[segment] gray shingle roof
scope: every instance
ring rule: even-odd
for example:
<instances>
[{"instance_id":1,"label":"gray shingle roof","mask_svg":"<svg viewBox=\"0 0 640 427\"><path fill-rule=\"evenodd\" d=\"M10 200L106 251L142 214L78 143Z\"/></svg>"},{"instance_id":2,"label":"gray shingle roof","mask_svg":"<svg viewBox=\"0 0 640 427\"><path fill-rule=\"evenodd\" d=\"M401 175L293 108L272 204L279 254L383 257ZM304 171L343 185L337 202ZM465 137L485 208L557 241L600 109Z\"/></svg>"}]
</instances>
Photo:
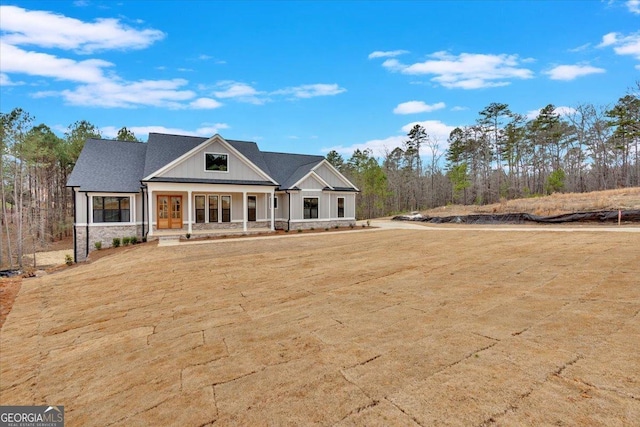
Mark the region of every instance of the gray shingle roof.
<instances>
[{"instance_id":1,"label":"gray shingle roof","mask_svg":"<svg viewBox=\"0 0 640 427\"><path fill-rule=\"evenodd\" d=\"M294 154L269 152L263 152L262 155L266 162L272 172L272 176L280 185L280 189L291 189L294 184L311 171L311 169L324 160L324 156Z\"/></svg>"},{"instance_id":2,"label":"gray shingle roof","mask_svg":"<svg viewBox=\"0 0 640 427\"><path fill-rule=\"evenodd\" d=\"M140 181L209 139L210 138L150 133L147 143L137 143L107 140L87 140L66 186L80 187L80 191L123 192L138 192L140 187ZM324 160L324 156L268 152L261 152L255 142L227 140L228 143L278 183L280 189L290 189L314 167ZM165 178L174 182L202 182L197 180L185 180ZM264 185L274 185L267 181L252 181L251 184Z\"/></svg>"},{"instance_id":3,"label":"gray shingle roof","mask_svg":"<svg viewBox=\"0 0 640 427\"><path fill-rule=\"evenodd\" d=\"M147 151L146 160L144 164L144 170L143 177L146 177L155 172L174 160L201 144L210 138L175 135L155 133L150 133L147 144L149 147Z\"/></svg>"},{"instance_id":4,"label":"gray shingle roof","mask_svg":"<svg viewBox=\"0 0 640 427\"><path fill-rule=\"evenodd\" d=\"M74 187L80 187L81 191L135 192L140 191L140 181L142 177L142 165L144 165L148 145L143 143L88 139L67 182L67 186Z\"/></svg>"}]
</instances>

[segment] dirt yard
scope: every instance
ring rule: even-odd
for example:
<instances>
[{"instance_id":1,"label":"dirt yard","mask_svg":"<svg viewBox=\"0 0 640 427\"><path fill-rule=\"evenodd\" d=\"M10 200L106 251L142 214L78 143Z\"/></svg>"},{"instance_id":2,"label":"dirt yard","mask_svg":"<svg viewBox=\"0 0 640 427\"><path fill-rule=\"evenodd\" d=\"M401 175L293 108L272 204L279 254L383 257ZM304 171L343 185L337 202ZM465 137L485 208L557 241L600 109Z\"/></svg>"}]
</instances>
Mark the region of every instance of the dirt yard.
<instances>
[{"instance_id":1,"label":"dirt yard","mask_svg":"<svg viewBox=\"0 0 640 427\"><path fill-rule=\"evenodd\" d=\"M487 426L492 425L637 426L640 414L640 233L587 231L557 232L542 230L508 232L426 227L416 229L324 234L164 247L144 246L127 248L112 256L41 278L26 279L1 332L0 403L65 405L67 426L226 425L380 425L423 426L442 425Z\"/></svg>"}]
</instances>

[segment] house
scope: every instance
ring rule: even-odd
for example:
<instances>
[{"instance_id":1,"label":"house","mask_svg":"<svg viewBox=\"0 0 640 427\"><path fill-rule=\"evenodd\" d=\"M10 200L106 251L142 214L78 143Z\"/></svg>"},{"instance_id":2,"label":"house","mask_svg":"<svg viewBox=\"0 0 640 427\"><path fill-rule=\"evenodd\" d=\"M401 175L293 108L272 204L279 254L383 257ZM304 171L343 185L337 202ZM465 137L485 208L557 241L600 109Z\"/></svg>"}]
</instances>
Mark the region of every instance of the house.
<instances>
[{"instance_id":1,"label":"house","mask_svg":"<svg viewBox=\"0 0 640 427\"><path fill-rule=\"evenodd\" d=\"M135 236L150 239L172 235L210 235L296 229L323 228L355 224L355 195L359 190L322 156L261 151L255 142L227 140L217 134L210 138L151 133L147 143L88 139L66 184L74 192L74 244L76 261L84 260L98 241L104 247L110 246L113 238Z\"/></svg>"}]
</instances>

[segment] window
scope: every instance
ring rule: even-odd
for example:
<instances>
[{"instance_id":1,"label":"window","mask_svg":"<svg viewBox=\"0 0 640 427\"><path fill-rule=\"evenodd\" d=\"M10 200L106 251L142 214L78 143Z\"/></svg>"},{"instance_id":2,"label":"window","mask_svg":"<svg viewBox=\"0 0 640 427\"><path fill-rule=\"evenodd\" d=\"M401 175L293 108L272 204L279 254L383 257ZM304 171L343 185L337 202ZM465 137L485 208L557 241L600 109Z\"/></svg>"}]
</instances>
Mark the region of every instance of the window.
<instances>
[{"instance_id":1,"label":"window","mask_svg":"<svg viewBox=\"0 0 640 427\"><path fill-rule=\"evenodd\" d=\"M337 214L338 218L344 218L345 216L345 198L343 197L339 197L337 200L337 210L338 208Z\"/></svg>"},{"instance_id":2,"label":"window","mask_svg":"<svg viewBox=\"0 0 640 427\"><path fill-rule=\"evenodd\" d=\"M304 219L318 219L318 198L304 198L303 205Z\"/></svg>"},{"instance_id":3,"label":"window","mask_svg":"<svg viewBox=\"0 0 640 427\"><path fill-rule=\"evenodd\" d=\"M130 197L113 197L93 196L93 223L112 222L130 222Z\"/></svg>"},{"instance_id":4,"label":"window","mask_svg":"<svg viewBox=\"0 0 640 427\"><path fill-rule=\"evenodd\" d=\"M218 221L218 196L216 195L210 195L209 198L209 222L213 222L217 223Z\"/></svg>"},{"instance_id":5,"label":"window","mask_svg":"<svg viewBox=\"0 0 640 427\"><path fill-rule=\"evenodd\" d=\"M205 170L207 171L228 172L228 158L227 154L205 153Z\"/></svg>"},{"instance_id":6,"label":"window","mask_svg":"<svg viewBox=\"0 0 640 427\"><path fill-rule=\"evenodd\" d=\"M195 215L196 215L195 219L196 223L204 223L205 221L205 196L203 195L196 195L195 198Z\"/></svg>"},{"instance_id":7,"label":"window","mask_svg":"<svg viewBox=\"0 0 640 427\"><path fill-rule=\"evenodd\" d=\"M230 222L231 220L231 196L221 196L222 214L222 222Z\"/></svg>"},{"instance_id":8,"label":"window","mask_svg":"<svg viewBox=\"0 0 640 427\"><path fill-rule=\"evenodd\" d=\"M273 201L273 207L274 209L278 209L278 197L276 196L274 196Z\"/></svg>"},{"instance_id":9,"label":"window","mask_svg":"<svg viewBox=\"0 0 640 427\"><path fill-rule=\"evenodd\" d=\"M248 212L248 221L256 221L256 212L257 200L256 196L248 196L247 204Z\"/></svg>"}]
</instances>

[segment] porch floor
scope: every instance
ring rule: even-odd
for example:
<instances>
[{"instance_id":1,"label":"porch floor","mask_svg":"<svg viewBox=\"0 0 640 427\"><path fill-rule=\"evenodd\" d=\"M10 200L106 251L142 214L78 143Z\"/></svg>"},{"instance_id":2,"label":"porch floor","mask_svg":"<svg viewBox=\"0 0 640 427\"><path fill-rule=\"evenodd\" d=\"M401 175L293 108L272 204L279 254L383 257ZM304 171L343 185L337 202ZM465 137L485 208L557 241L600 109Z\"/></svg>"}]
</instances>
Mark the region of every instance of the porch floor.
<instances>
[{"instance_id":1,"label":"porch floor","mask_svg":"<svg viewBox=\"0 0 640 427\"><path fill-rule=\"evenodd\" d=\"M221 229L199 230L193 230L191 233L191 237L195 238L202 237L236 236L243 235L251 235L269 233L274 232L268 227L258 227L256 228L248 228L246 232L242 229ZM148 239L152 240L160 238L172 237L177 238L184 237L188 231L181 229L166 230L154 231L153 234L148 235Z\"/></svg>"}]
</instances>

